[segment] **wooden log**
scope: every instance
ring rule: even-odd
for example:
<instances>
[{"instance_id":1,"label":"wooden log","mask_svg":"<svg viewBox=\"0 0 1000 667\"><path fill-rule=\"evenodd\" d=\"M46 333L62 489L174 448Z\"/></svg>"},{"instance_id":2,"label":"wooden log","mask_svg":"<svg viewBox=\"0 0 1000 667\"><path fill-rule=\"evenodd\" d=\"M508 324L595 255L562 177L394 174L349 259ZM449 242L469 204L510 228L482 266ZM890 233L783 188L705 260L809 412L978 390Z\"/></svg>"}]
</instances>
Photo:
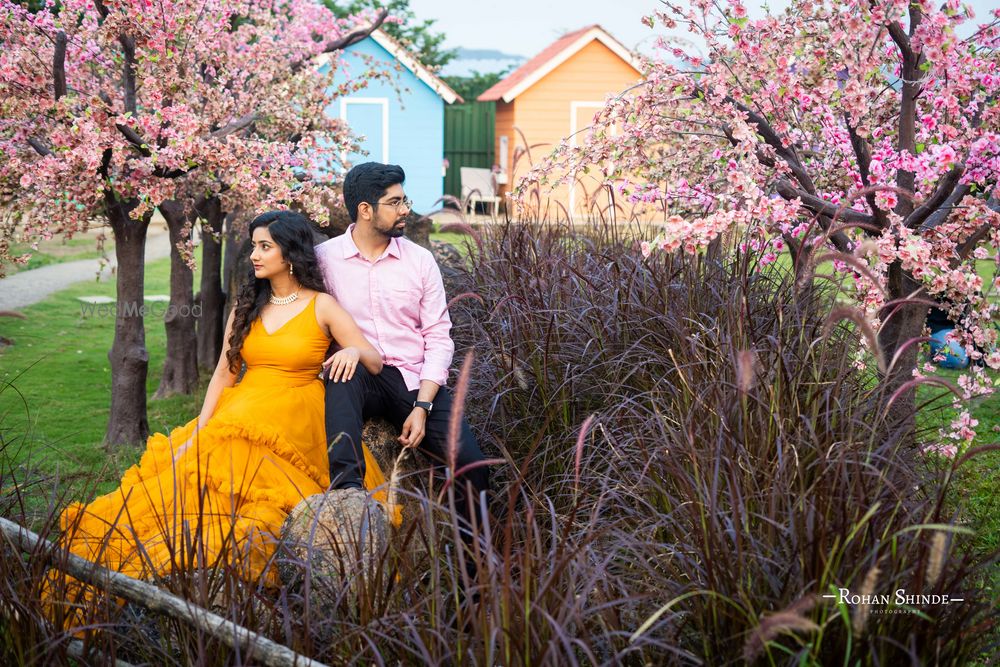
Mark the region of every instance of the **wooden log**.
<instances>
[{"instance_id":1,"label":"wooden log","mask_svg":"<svg viewBox=\"0 0 1000 667\"><path fill-rule=\"evenodd\" d=\"M191 624L231 647L252 653L253 659L271 667L326 667L324 664L305 657L278 643L150 584L110 570L64 550L16 523L0 517L0 530L18 549L32 554L40 545L55 566L81 581L143 606L151 610Z\"/></svg>"}]
</instances>

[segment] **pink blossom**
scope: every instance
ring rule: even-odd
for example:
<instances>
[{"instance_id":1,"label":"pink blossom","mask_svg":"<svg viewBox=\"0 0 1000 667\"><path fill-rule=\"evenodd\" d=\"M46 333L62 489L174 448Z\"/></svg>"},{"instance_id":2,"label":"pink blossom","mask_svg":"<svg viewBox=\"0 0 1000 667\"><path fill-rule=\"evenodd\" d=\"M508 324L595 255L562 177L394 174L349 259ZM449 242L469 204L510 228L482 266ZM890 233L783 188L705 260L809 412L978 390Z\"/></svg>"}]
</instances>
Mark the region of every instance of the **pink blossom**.
<instances>
[{"instance_id":1,"label":"pink blossom","mask_svg":"<svg viewBox=\"0 0 1000 667\"><path fill-rule=\"evenodd\" d=\"M783 239L796 238L804 250L851 252L869 268L863 275L852 262L836 262L833 268L850 279L845 294L874 321L887 301L913 296L889 276L900 271L921 285L921 296L951 304L968 354L996 364L997 331L991 324L1000 314L994 295L1000 288L1000 278L983 283L973 260L995 257L1000 240L1000 215L985 205L1000 177L1000 61L1000 30L994 25L971 26L969 13L927 3L791 0L788 10L745 21L741 2L664 0L656 20L688 30L705 50L704 58L673 42L662 59L649 59L642 84L612 99L598 116L591 138L575 146L562 145L519 186L520 200L527 205L533 188L614 161L616 177L640 184L623 197L619 220L655 205L668 222L652 246L667 251L698 252L721 234L732 232L745 241L746 252L762 252L764 265L789 249ZM888 28L900 24L913 51L925 54L912 116L903 113L903 53ZM913 217L931 200L946 173L960 163L964 166L959 185L969 193L935 212L932 227ZM830 205L847 209L836 230L830 229ZM975 427L966 422L952 429L963 443ZM968 391L990 388L970 376ZM911 15L921 17L910 34Z\"/></svg>"},{"instance_id":2,"label":"pink blossom","mask_svg":"<svg viewBox=\"0 0 1000 667\"><path fill-rule=\"evenodd\" d=\"M958 447L954 444L945 444L939 443L937 444L927 445L922 449L923 453L937 455L949 459L954 459L958 453Z\"/></svg>"}]
</instances>

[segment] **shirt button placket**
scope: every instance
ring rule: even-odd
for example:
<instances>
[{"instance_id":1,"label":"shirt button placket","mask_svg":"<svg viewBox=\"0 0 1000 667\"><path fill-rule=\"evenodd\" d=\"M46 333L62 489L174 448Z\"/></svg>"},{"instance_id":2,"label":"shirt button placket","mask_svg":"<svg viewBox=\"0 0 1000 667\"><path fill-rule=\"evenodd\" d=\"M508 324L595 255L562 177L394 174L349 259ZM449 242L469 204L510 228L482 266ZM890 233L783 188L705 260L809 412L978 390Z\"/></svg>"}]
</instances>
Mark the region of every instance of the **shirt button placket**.
<instances>
[{"instance_id":1,"label":"shirt button placket","mask_svg":"<svg viewBox=\"0 0 1000 667\"><path fill-rule=\"evenodd\" d=\"M383 338L380 317L380 290L377 282L376 263L369 262L370 305L373 323L375 327L377 340L380 349L384 351L386 348Z\"/></svg>"}]
</instances>

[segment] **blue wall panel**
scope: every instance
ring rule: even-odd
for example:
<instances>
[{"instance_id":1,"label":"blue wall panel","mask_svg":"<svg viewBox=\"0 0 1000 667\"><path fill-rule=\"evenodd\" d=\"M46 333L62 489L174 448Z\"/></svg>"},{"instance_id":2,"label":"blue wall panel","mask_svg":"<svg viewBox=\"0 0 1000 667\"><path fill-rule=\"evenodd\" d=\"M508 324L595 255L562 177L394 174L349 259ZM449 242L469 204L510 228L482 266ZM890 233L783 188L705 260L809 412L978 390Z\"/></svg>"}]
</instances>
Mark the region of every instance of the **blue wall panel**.
<instances>
[{"instance_id":1,"label":"blue wall panel","mask_svg":"<svg viewBox=\"0 0 1000 667\"><path fill-rule=\"evenodd\" d=\"M370 66L393 73L393 81L372 81L367 87L338 100L327 111L338 118L345 109L353 132L370 137L360 144L370 154L348 156L352 162L383 159L383 149L387 146L388 162L401 165L406 173L405 191L414 202L415 211L425 213L441 205L436 201L443 195L442 165L444 153L444 100L432 89L394 59L391 54L370 38L348 48L343 56L348 68L335 77L338 84L347 80L349 76L357 76L369 68L362 56L374 57L375 62ZM388 121L387 137L377 131L383 106L387 109Z\"/></svg>"}]
</instances>

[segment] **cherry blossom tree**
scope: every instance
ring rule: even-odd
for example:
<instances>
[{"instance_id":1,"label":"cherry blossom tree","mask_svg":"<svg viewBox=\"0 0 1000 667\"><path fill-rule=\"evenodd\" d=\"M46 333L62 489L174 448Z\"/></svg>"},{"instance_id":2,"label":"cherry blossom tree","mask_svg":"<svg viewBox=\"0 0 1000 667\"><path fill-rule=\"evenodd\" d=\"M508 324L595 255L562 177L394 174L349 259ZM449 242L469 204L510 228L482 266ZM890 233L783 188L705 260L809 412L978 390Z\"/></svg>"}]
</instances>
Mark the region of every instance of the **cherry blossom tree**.
<instances>
[{"instance_id":1,"label":"cherry blossom tree","mask_svg":"<svg viewBox=\"0 0 1000 667\"><path fill-rule=\"evenodd\" d=\"M996 328L998 277L986 285L976 271L975 259L990 259L999 264L1000 86L1000 9L974 28L972 10L953 0L794 1L783 13L752 20L741 1L667 3L645 22L674 30L684 27L707 45L704 59L661 38L658 44L662 57L648 60L643 84L610 99L595 118L591 136L577 147L566 142L524 179L519 192L568 178L582 170L597 171L619 198L661 210L664 231L641 251L699 251L734 229L768 262L787 252L803 287L811 285L815 266L829 260L850 278L850 289L864 315L851 314L870 336L890 405L912 406L919 343L930 304L943 303L976 365L961 386L966 398L991 388L979 364L1000 368ZM967 414L957 422L952 436L965 441L974 436Z\"/></svg>"},{"instance_id":2,"label":"cherry blossom tree","mask_svg":"<svg viewBox=\"0 0 1000 667\"><path fill-rule=\"evenodd\" d=\"M146 233L153 208L161 204L211 198L261 208L294 201L317 213L322 186L308 179L352 141L347 127L322 115L331 95L332 74L313 67L313 59L364 38L386 17L382 12L367 23L337 18L311 0L166 0L154 4L146 0L68 0L33 13L9 0L0 0L0 97L0 181L19 185L15 203L25 212L23 233L35 238L70 235L106 221L114 234L118 276L115 336L109 356L112 375L111 413L105 440L110 445L142 441L148 434L145 388L148 363L143 324L143 261ZM183 250L182 238L174 237L176 251Z\"/></svg>"},{"instance_id":3,"label":"cherry blossom tree","mask_svg":"<svg viewBox=\"0 0 1000 667\"><path fill-rule=\"evenodd\" d=\"M342 132L346 126L326 116L326 110L336 96L366 86L369 79L380 75L374 70L353 71L349 83L331 90L328 77L314 70L317 63L301 58L316 55L317 35L344 33L345 27L360 20L364 27L335 43L337 50L366 36L387 17L385 12L339 21L332 14L311 4L300 4L283 16L284 7L276 7L268 25L255 18L252 31L244 28L242 20L221 40L217 40L212 54L237 54L240 58L228 57L225 64L231 75L207 89L212 92L221 84L230 95L266 96L279 100L294 100L295 118L283 127L270 127L263 138L270 142L286 142L303 150L303 130L325 140L313 156L336 160L337 153L352 137ZM182 193L188 196L159 205L171 235L171 300L166 314L167 350L161 380L154 398L192 392L197 388L198 367L213 369L221 351L224 322L224 298L221 287L221 235L224 216L239 204L252 211L267 193L264 189L247 197L246 187L233 189L224 174L197 169L186 175ZM195 259L190 235L196 225L202 226L202 249L200 297L195 309L192 275ZM285 67L263 68L256 66L260 58L275 59ZM259 44L282 45L283 52L278 54L262 53ZM324 73L328 74L340 64L337 58L331 58ZM323 41L322 53L332 53L331 41ZM247 129L262 135L256 123ZM316 175L298 171L297 178ZM215 127L226 121L225 117L214 122ZM251 102L247 100L235 103L240 107ZM227 196L231 191L240 197Z\"/></svg>"}]
</instances>

